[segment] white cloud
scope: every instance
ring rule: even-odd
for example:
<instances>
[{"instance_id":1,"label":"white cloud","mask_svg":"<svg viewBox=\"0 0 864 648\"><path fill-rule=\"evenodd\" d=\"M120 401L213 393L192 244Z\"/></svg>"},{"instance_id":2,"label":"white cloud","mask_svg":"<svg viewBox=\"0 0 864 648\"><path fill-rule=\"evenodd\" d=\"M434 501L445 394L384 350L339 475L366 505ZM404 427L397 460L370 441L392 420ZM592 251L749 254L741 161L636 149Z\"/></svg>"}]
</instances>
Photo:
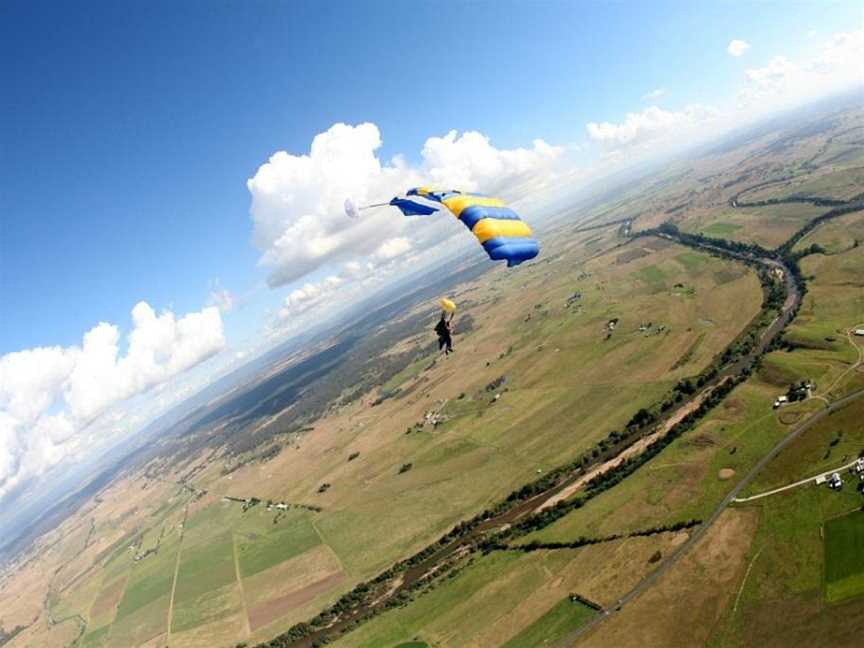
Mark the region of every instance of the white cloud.
<instances>
[{"instance_id":1,"label":"white cloud","mask_svg":"<svg viewBox=\"0 0 864 648\"><path fill-rule=\"evenodd\" d=\"M158 316L148 304L141 302L132 309L133 327L128 335L125 355L120 350L120 332L114 324L100 323L85 334L81 346L62 347L43 347L10 353L0 357L0 500L24 480L37 476L75 450L82 441L79 435L115 405L144 392L192 368L224 347L221 319L218 308L208 307L178 319L168 310Z\"/></svg>"},{"instance_id":2,"label":"white cloud","mask_svg":"<svg viewBox=\"0 0 864 648\"><path fill-rule=\"evenodd\" d=\"M744 72L744 83L737 93L737 107L730 106L722 110L709 106L692 104L679 111L664 110L656 106L651 106L640 111L628 113L621 122L591 122L586 125L589 139L603 147L611 156L627 148L628 154L638 147L644 152L694 141L698 138L717 135L721 132L754 120L779 109L789 108L864 83L864 68L859 64L864 58L864 29L859 31L836 34L821 46L816 55L804 60L794 60L784 56L774 56L764 66L748 68ZM738 41L733 41L729 48L743 51L741 47L731 48Z\"/></svg>"},{"instance_id":3,"label":"white cloud","mask_svg":"<svg viewBox=\"0 0 864 648\"><path fill-rule=\"evenodd\" d=\"M745 69L745 85L738 95L739 108L758 108L763 111L776 109L816 98L864 83L864 69L860 63L864 58L864 29L853 32L835 34L832 38L821 46L817 55L809 60L794 61L782 56L774 56L765 66Z\"/></svg>"},{"instance_id":4,"label":"white cloud","mask_svg":"<svg viewBox=\"0 0 864 648\"><path fill-rule=\"evenodd\" d=\"M648 107L640 112L627 114L622 123L600 122L589 122L586 127L590 139L610 149L647 143L673 133L681 133L692 127L711 120L719 114L714 107L693 104L678 112L665 110L655 106Z\"/></svg>"},{"instance_id":5,"label":"white cloud","mask_svg":"<svg viewBox=\"0 0 864 648\"><path fill-rule=\"evenodd\" d=\"M733 39L729 44L727 48L727 52L734 57L741 57L751 46L745 41L738 39Z\"/></svg>"},{"instance_id":6,"label":"white cloud","mask_svg":"<svg viewBox=\"0 0 864 648\"><path fill-rule=\"evenodd\" d=\"M642 101L649 101L657 99L665 95L667 91L665 88L657 88L641 96Z\"/></svg>"},{"instance_id":7,"label":"white cloud","mask_svg":"<svg viewBox=\"0 0 864 648\"><path fill-rule=\"evenodd\" d=\"M379 246L374 255L375 259L386 260L394 259L404 254L412 249L411 241L405 237L394 237L387 240Z\"/></svg>"},{"instance_id":8,"label":"white cloud","mask_svg":"<svg viewBox=\"0 0 864 648\"><path fill-rule=\"evenodd\" d=\"M278 315L284 319L296 316L316 307L332 296L335 291L343 284L344 280L340 276L332 275L319 282L314 283L310 282L305 283L302 287L292 290L285 299Z\"/></svg>"},{"instance_id":9,"label":"white cloud","mask_svg":"<svg viewBox=\"0 0 864 648\"><path fill-rule=\"evenodd\" d=\"M752 98L762 98L769 95L779 94L787 90L791 80L800 73L801 68L782 56L776 56L770 60L768 64L760 68L752 68L745 70L745 76L747 83L747 90Z\"/></svg>"},{"instance_id":10,"label":"white cloud","mask_svg":"<svg viewBox=\"0 0 864 648\"><path fill-rule=\"evenodd\" d=\"M274 154L247 183L252 199L253 241L262 253L259 264L271 269L267 282L272 286L290 284L326 266L403 252L416 243L440 219L413 219L409 228L406 219L389 209L369 210L357 219L347 219L343 207L345 199L350 198L358 204L384 201L412 186L427 184L493 193L518 194L550 176L563 153L562 149L536 139L530 149L497 150L481 133L451 131L446 136L428 138L421 153L422 163L414 169L399 156L384 164L375 153L382 143L378 129L373 123L354 125L336 124L314 138L308 154L294 155L281 151Z\"/></svg>"}]
</instances>

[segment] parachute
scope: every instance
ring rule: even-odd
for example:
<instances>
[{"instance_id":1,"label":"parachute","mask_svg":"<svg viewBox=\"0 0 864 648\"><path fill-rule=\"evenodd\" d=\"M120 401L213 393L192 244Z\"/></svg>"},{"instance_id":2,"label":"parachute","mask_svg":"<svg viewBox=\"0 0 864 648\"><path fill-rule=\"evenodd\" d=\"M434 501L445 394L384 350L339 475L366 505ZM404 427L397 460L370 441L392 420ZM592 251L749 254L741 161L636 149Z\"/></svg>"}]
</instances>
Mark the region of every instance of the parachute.
<instances>
[{"instance_id":1,"label":"parachute","mask_svg":"<svg viewBox=\"0 0 864 648\"><path fill-rule=\"evenodd\" d=\"M409 189L405 197L396 196L389 204L398 208L406 216L424 216L440 211L444 206L472 232L492 260L505 260L510 268L537 256L539 246L528 225L499 199L455 190L445 191L433 190L426 187Z\"/></svg>"},{"instance_id":2,"label":"parachute","mask_svg":"<svg viewBox=\"0 0 864 648\"><path fill-rule=\"evenodd\" d=\"M456 309L456 304L449 299L445 298L440 298L439 303L443 311L447 313L452 314Z\"/></svg>"},{"instance_id":3,"label":"parachute","mask_svg":"<svg viewBox=\"0 0 864 648\"><path fill-rule=\"evenodd\" d=\"M359 218L359 211L350 198L345 200L344 207L346 215L350 218L355 219Z\"/></svg>"},{"instance_id":4,"label":"parachute","mask_svg":"<svg viewBox=\"0 0 864 648\"><path fill-rule=\"evenodd\" d=\"M511 209L499 199L456 190L442 191L421 187L411 189L403 196L394 197L390 202L356 208L350 201L346 201L345 209L347 214L353 218L362 210L385 205L396 207L406 216L427 216L447 209L472 232L492 260L505 260L509 268L538 256L539 246L529 226Z\"/></svg>"}]
</instances>

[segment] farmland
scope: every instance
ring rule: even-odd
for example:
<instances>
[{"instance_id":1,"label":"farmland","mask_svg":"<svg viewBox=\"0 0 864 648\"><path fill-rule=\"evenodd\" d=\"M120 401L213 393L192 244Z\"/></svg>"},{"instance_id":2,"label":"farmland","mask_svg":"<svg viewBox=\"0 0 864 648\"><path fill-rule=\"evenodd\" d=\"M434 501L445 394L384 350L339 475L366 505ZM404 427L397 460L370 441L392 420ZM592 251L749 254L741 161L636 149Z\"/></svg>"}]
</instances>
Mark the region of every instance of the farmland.
<instances>
[{"instance_id":1,"label":"farmland","mask_svg":"<svg viewBox=\"0 0 864 648\"><path fill-rule=\"evenodd\" d=\"M618 225L581 230L632 215L636 232L672 220L684 232L775 248L828 207L805 202L733 208L729 200L781 200L792 192L847 200L858 177L853 141L838 133L860 122L860 111L842 115L834 130L805 136L797 147L772 154L774 140L767 138L647 177L608 201L586 207L577 223L564 219L544 230L544 255L514 272L499 268L479 272L470 262L462 279L448 278L446 291L458 304L454 355L442 358L429 344L438 286L388 308L387 315L281 364L240 393L215 403L140 465L132 467L42 541L34 562L0 584L4 628L26 627L9 645L68 645L81 632L80 646L203 646L266 642L315 617L345 594L437 542L460 523L495 507L519 489L574 461L597 465L614 454L611 444L640 411L660 413L663 403L681 407L699 392L694 382L760 314L765 294L753 266L656 236L624 237ZM808 288L796 317L749 374L679 435L634 470L552 521L483 551L473 546L397 601L333 641L337 646L540 646L564 640L581 645L790 645L815 629L842 646L862 609L861 498L851 485L836 493L812 484L727 508L684 555L642 594L617 611L618 601L664 565L764 457L802 421L864 386L861 343L849 331L864 320L864 218L856 212L825 222L794 246ZM810 427L754 476L743 494L752 495L833 468L864 450L859 400ZM793 382L813 381L811 399L778 409L771 405ZM569 506L585 492L577 489L560 499Z\"/></svg>"}]
</instances>

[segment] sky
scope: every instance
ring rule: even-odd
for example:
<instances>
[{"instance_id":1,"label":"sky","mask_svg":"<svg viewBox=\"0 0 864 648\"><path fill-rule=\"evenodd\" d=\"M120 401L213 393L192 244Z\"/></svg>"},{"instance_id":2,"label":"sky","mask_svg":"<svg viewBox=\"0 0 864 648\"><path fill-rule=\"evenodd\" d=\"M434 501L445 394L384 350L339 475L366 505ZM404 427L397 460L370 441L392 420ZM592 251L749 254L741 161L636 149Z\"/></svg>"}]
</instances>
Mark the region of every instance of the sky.
<instances>
[{"instance_id":1,"label":"sky","mask_svg":"<svg viewBox=\"0 0 864 648\"><path fill-rule=\"evenodd\" d=\"M462 232L438 221L407 224L384 209L355 222L344 220L343 200L379 201L408 186L429 183L500 194L513 201L546 190L556 178L590 179L637 155L653 155L697 135L717 134L734 124L862 82L864 19L860 2L304 2L89 2L85 11L71 3L8 0L0 5L0 395L0 511L49 470L135 430L147 419L253 353L383 287L406 271L441 258Z\"/></svg>"}]
</instances>

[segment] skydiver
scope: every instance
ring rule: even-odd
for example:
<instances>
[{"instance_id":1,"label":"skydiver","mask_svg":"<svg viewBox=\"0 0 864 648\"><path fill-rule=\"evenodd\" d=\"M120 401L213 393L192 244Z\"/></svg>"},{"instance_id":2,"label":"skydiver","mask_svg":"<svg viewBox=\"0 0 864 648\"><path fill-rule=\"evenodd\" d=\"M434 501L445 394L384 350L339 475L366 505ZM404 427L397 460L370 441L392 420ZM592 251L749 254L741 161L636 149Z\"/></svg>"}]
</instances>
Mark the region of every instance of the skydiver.
<instances>
[{"instance_id":1,"label":"skydiver","mask_svg":"<svg viewBox=\"0 0 864 648\"><path fill-rule=\"evenodd\" d=\"M434 330L438 336L439 347L439 351L444 349L446 356L453 351L452 340L453 326L451 322L446 319L446 313L442 312L441 317Z\"/></svg>"}]
</instances>

